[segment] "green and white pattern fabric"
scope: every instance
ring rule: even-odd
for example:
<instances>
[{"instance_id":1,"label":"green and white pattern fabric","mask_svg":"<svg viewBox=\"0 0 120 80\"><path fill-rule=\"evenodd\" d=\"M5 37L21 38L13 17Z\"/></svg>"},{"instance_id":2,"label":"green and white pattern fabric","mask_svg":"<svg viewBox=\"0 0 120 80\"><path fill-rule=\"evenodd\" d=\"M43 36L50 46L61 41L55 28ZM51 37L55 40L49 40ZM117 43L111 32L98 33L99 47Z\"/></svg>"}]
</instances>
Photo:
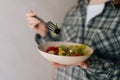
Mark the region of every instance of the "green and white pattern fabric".
<instances>
[{"instance_id":1,"label":"green and white pattern fabric","mask_svg":"<svg viewBox=\"0 0 120 80\"><path fill-rule=\"evenodd\" d=\"M62 32L58 36L54 37L48 33L48 36L41 38L37 35L36 37L36 41L39 43L49 41L53 41L60 40L74 42L79 43L83 43L90 46L94 49L94 54L88 59L88 63L89 63L88 69L83 69L80 67L76 66L76 67L60 68L57 69L56 72L55 80L120 80L120 8L115 8L112 2L114 0L109 0L109 1L105 3L104 11L90 20L87 27L88 27L87 32L85 28L86 10L87 6L89 2L89 0L81 0L80 4L71 10L69 11L64 20L64 22L62 26L61 25Z\"/></svg>"}]
</instances>

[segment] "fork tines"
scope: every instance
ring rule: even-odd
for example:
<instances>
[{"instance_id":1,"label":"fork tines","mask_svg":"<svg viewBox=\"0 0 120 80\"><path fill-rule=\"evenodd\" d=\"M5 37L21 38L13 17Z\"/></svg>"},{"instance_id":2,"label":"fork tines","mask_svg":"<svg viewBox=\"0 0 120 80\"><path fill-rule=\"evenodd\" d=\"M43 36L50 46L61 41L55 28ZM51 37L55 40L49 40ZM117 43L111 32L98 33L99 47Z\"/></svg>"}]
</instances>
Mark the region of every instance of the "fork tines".
<instances>
[{"instance_id":1,"label":"fork tines","mask_svg":"<svg viewBox=\"0 0 120 80\"><path fill-rule=\"evenodd\" d=\"M55 25L51 22L50 21L46 23L47 28L52 31L56 30L55 29Z\"/></svg>"},{"instance_id":2,"label":"fork tines","mask_svg":"<svg viewBox=\"0 0 120 80\"><path fill-rule=\"evenodd\" d=\"M60 33L60 29L56 26L58 25L55 25L50 21L46 23L46 22L37 16L32 16L39 20L43 23L44 23L47 28L51 31L57 34L58 34ZM38 27L38 25L35 26Z\"/></svg>"}]
</instances>

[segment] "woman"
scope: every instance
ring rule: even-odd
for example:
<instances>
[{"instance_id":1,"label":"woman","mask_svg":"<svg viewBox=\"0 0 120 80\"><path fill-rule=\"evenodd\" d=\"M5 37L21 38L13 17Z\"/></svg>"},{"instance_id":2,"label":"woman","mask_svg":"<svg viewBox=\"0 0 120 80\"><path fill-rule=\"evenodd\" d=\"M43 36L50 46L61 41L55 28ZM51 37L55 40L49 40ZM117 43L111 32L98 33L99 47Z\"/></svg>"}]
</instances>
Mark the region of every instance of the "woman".
<instances>
[{"instance_id":1,"label":"woman","mask_svg":"<svg viewBox=\"0 0 120 80\"><path fill-rule=\"evenodd\" d=\"M120 0L98 0L100 1L94 0L79 0L77 6L71 9L72 10L68 12L65 18L64 22L61 27L62 30L60 34L57 36L48 35L50 32L46 29L44 24L32 16L36 16L34 12L30 12L27 14L29 25L29 27L37 33L36 37L36 41L38 44L45 41L62 40L66 41L70 41L78 43L82 43L90 46L94 49L94 53L87 61L83 63L79 63L73 66L68 66L62 65L55 63L53 63L53 66L58 69L56 69L55 80L120 80L120 55L120 9ZM38 27L34 27L37 25L38 25ZM61 35L61 37L57 37L60 35Z\"/></svg>"}]
</instances>

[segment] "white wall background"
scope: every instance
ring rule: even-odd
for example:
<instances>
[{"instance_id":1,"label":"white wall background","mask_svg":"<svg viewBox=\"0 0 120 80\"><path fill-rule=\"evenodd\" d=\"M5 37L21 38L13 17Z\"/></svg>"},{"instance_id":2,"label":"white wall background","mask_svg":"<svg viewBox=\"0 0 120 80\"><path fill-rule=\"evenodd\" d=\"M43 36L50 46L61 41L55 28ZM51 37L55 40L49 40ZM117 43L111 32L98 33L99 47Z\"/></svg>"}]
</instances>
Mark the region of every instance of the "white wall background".
<instances>
[{"instance_id":1,"label":"white wall background","mask_svg":"<svg viewBox=\"0 0 120 80\"><path fill-rule=\"evenodd\" d=\"M50 20L56 23L57 22L58 24L62 23L64 15L70 7L71 6L75 4L77 0L0 0L0 80L52 80L51 75L51 66L49 62L42 57L41 56L36 50L37 45L36 44L34 40L34 33L27 27L26 14L29 9L33 9L40 17L47 21Z\"/></svg>"}]
</instances>

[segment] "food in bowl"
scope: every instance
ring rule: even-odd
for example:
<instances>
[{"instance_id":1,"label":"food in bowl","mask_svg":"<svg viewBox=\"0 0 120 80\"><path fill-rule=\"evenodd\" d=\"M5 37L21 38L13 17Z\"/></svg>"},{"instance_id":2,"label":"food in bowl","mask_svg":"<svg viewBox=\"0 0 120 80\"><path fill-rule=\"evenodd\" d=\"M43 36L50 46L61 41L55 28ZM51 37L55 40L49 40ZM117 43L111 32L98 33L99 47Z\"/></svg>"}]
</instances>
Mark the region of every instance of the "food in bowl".
<instances>
[{"instance_id":1,"label":"food in bowl","mask_svg":"<svg viewBox=\"0 0 120 80\"><path fill-rule=\"evenodd\" d=\"M45 42L47 43L43 43L39 44L37 49L39 52L43 57L51 62L53 62L66 65L70 65L77 64L77 63L86 61L92 54L93 53L93 49L86 45L82 44L75 43L71 42ZM52 48L50 52L50 47L52 46L53 47L53 51L52 52ZM58 47L60 48L55 48ZM65 51L64 49L65 46ZM80 51L79 48L79 47L80 47ZM81 47L79 46L81 46L83 47Z\"/></svg>"},{"instance_id":2,"label":"food in bowl","mask_svg":"<svg viewBox=\"0 0 120 80\"><path fill-rule=\"evenodd\" d=\"M49 46L46 50L47 53L61 56L83 56L88 55L88 52L84 50L86 47L87 46L83 44L80 44L76 45L68 45L70 46L65 45L53 46Z\"/></svg>"}]
</instances>

